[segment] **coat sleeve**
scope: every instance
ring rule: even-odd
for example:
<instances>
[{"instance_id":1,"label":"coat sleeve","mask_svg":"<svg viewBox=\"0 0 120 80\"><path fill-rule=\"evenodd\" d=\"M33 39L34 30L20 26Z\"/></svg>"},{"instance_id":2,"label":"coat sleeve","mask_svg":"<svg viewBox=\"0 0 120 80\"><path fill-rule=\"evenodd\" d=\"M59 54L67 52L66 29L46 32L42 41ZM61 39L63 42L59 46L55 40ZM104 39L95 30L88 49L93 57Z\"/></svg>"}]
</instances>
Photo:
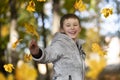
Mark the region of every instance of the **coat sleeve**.
<instances>
[{"instance_id":1,"label":"coat sleeve","mask_svg":"<svg viewBox=\"0 0 120 80\"><path fill-rule=\"evenodd\" d=\"M37 58L33 57L33 61L34 60L40 63L45 63L54 62L58 60L62 57L63 52L63 48L62 47L59 43L60 42L56 42L54 43L53 43L44 49L40 48L42 52L41 55L41 57Z\"/></svg>"}]
</instances>

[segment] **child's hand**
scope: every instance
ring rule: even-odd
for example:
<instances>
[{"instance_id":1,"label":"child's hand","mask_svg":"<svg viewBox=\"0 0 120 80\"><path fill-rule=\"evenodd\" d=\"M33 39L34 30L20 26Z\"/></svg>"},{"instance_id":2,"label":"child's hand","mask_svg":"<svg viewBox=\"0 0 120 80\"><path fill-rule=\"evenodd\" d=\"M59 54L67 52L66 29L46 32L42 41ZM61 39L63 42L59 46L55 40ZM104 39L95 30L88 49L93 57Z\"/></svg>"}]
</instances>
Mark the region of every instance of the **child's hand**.
<instances>
[{"instance_id":1,"label":"child's hand","mask_svg":"<svg viewBox=\"0 0 120 80\"><path fill-rule=\"evenodd\" d=\"M33 55L37 55L39 52L39 48L36 41L34 40L33 39L30 43L29 50L30 48L30 53Z\"/></svg>"}]
</instances>

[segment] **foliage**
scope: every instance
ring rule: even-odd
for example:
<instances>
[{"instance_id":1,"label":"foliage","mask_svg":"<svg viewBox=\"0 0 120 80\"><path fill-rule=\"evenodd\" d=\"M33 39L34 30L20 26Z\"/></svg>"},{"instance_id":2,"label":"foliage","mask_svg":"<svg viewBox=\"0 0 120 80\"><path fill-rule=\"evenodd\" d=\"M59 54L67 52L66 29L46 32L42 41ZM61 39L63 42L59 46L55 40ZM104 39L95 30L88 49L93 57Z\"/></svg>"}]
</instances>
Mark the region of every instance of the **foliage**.
<instances>
[{"instance_id":1,"label":"foliage","mask_svg":"<svg viewBox=\"0 0 120 80\"><path fill-rule=\"evenodd\" d=\"M65 0L65 1L61 9L63 8L64 9L68 12L66 13L73 13L75 10L73 6L74 6L75 0ZM68 5L68 3L69 3L69 4Z\"/></svg>"},{"instance_id":2,"label":"foliage","mask_svg":"<svg viewBox=\"0 0 120 80\"><path fill-rule=\"evenodd\" d=\"M88 59L90 60L87 61L89 68L89 70L86 74L86 76L93 80L95 80L98 76L100 72L104 69L106 65L106 61L105 58L100 57L100 60L99 61L95 60ZM94 76L93 77L93 75L94 75Z\"/></svg>"},{"instance_id":3,"label":"foliage","mask_svg":"<svg viewBox=\"0 0 120 80\"><path fill-rule=\"evenodd\" d=\"M105 54L105 53L102 48L101 48L99 44L95 43L93 43L92 46L92 51L97 53L101 56L104 56Z\"/></svg>"},{"instance_id":4,"label":"foliage","mask_svg":"<svg viewBox=\"0 0 120 80\"><path fill-rule=\"evenodd\" d=\"M18 65L15 72L15 79L18 80L36 80L37 76L37 72L35 68L29 64L27 63L25 63L21 61L21 64ZM24 76L23 74L24 72Z\"/></svg>"},{"instance_id":5,"label":"foliage","mask_svg":"<svg viewBox=\"0 0 120 80\"><path fill-rule=\"evenodd\" d=\"M0 23L5 23L5 18L7 18L8 17L6 13L8 12L9 8L9 0L6 0L2 1L0 0L1 3L0 4Z\"/></svg>"},{"instance_id":6,"label":"foliage","mask_svg":"<svg viewBox=\"0 0 120 80\"><path fill-rule=\"evenodd\" d=\"M92 45L91 47L92 43L100 43L101 42L100 38L102 37L100 36L98 31L96 31L96 28L90 28L92 29L88 29L86 32L86 43L84 47L85 47L86 54L87 53L89 54L86 56L89 56L92 51L93 53L92 49Z\"/></svg>"},{"instance_id":7,"label":"foliage","mask_svg":"<svg viewBox=\"0 0 120 80\"><path fill-rule=\"evenodd\" d=\"M3 75L0 71L0 79L2 80L6 80L4 74Z\"/></svg>"}]
</instances>

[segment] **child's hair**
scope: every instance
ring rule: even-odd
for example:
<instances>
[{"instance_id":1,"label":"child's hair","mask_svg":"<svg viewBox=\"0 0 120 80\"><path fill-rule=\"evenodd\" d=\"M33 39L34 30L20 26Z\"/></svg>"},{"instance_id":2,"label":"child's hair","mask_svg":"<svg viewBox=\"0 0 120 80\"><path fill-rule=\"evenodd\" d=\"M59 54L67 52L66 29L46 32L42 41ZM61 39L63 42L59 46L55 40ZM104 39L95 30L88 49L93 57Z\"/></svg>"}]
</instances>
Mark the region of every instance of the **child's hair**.
<instances>
[{"instance_id":1,"label":"child's hair","mask_svg":"<svg viewBox=\"0 0 120 80\"><path fill-rule=\"evenodd\" d=\"M73 18L78 20L80 25L80 21L79 17L74 14L66 14L61 18L60 23L60 29L63 29L63 24L66 19Z\"/></svg>"}]
</instances>

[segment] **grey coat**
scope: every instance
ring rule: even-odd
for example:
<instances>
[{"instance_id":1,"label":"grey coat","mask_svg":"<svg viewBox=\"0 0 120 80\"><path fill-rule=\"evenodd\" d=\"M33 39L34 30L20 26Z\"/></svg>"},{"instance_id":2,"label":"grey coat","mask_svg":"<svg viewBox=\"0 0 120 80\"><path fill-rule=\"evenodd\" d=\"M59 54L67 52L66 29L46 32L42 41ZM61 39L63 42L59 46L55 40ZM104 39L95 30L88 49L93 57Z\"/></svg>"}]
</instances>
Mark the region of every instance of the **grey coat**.
<instances>
[{"instance_id":1,"label":"grey coat","mask_svg":"<svg viewBox=\"0 0 120 80\"><path fill-rule=\"evenodd\" d=\"M41 63L47 63L52 62L53 64L54 73L53 78L52 80L84 80L85 70L85 63L84 65L85 54L82 49L82 44L85 42L82 40L77 40L77 46L76 44L73 40L66 35L61 33L56 33L51 43L51 45L44 49L40 49L42 50L42 56L39 58L37 58L33 57L33 61L34 60Z\"/></svg>"}]
</instances>

